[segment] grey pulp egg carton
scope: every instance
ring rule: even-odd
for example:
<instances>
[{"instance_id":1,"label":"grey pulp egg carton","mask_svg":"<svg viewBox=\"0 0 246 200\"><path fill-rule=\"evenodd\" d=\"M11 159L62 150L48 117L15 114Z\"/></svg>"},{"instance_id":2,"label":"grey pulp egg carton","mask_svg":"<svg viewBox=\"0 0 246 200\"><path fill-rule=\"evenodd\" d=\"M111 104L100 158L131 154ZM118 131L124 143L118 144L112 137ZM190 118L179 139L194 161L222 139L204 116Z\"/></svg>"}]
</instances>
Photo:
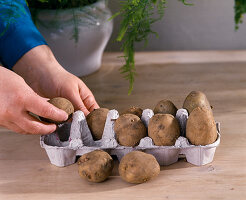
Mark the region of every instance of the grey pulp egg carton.
<instances>
[{"instance_id":1,"label":"grey pulp egg carton","mask_svg":"<svg viewBox=\"0 0 246 200\"><path fill-rule=\"evenodd\" d=\"M76 160L76 156L81 155L99 149L106 151L111 155L116 155L119 161L123 156L132 151L137 150L145 152L154 155L160 165L169 165L177 162L179 157L184 156L186 157L187 162L199 166L212 162L216 148L220 142L220 123L216 123L218 136L216 141L212 144L204 146L199 146L191 145L185 136L186 124L188 117L188 112L184 109L180 109L177 111L176 118L180 124L181 136L176 141L175 146L158 146L154 145L152 139L149 137L142 138L138 146L134 147L128 147L119 145L116 139L114 128L115 120L120 116L117 110L110 110L107 116L103 134L101 140L94 141L91 133L86 121L86 119L82 111L77 111L73 114L73 118L72 122L68 122L61 125L58 128L55 132L49 135L40 136L40 146L45 149L51 163L57 166L62 167L73 164ZM149 120L154 114L151 109L144 109L141 119L146 127L148 127Z\"/></svg>"}]
</instances>

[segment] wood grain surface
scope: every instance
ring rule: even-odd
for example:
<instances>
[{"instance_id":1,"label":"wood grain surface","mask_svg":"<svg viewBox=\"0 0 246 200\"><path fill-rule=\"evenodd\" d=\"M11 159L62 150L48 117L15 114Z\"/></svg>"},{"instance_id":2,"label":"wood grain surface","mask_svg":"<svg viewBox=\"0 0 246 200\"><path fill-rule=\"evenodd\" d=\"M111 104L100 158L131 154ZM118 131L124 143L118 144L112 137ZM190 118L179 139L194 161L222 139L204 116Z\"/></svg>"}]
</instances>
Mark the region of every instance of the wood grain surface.
<instances>
[{"instance_id":1,"label":"wood grain surface","mask_svg":"<svg viewBox=\"0 0 246 200\"><path fill-rule=\"evenodd\" d=\"M145 108L153 108L158 101L164 98L170 99L180 108L187 94L194 89L204 91L213 107L215 119L221 122L221 144L217 149L212 163L200 167L194 166L182 160L169 166L162 166L160 175L155 179L140 185L129 184L121 180L118 173L118 164L117 160L112 176L106 181L99 184L89 183L81 179L77 173L78 168L76 164L63 168L59 168L51 165L45 152L39 145L39 136L21 135L0 127L0 200L14 199L18 200L51 199L84 199L88 200L95 199L109 200L114 199L152 199L156 200L171 199L175 200L224 199L245 199L246 195L246 51L210 52L158 52L140 53L136 55L138 75L135 82L133 95L127 96L128 83L121 76L118 70L123 61L117 58L117 54L108 53L104 55L102 68L92 75L82 78L92 91L101 107L114 108L121 111L133 105Z\"/></svg>"}]
</instances>

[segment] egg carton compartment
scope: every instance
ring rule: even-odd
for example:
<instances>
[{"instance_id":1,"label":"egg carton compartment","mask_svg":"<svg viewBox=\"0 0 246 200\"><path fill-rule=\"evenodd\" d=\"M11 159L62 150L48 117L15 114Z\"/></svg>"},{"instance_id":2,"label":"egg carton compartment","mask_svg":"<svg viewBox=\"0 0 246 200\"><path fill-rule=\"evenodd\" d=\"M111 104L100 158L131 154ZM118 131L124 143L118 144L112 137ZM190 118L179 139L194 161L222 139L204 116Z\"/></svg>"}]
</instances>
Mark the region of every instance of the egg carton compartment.
<instances>
[{"instance_id":1,"label":"egg carton compartment","mask_svg":"<svg viewBox=\"0 0 246 200\"><path fill-rule=\"evenodd\" d=\"M128 147L119 145L116 139L114 128L114 124L119 115L118 111L114 110L110 110L107 116L103 134L101 140L94 141L91 133L86 121L86 119L82 111L78 111L73 114L73 119L72 123L66 123L62 125L53 133L49 135L41 136L40 144L46 151L51 163L60 167L66 166L74 163L77 155L82 155L97 149L101 149L109 153L109 154L117 156L119 162L123 156L132 151L142 151L151 154L155 156L160 165L169 165L178 161L179 155L185 155L187 162L198 166L207 164L212 162L216 148L220 142L220 124L216 122L218 134L217 140L212 144L204 146L199 146L191 145L185 137L186 124L188 117L188 112L184 109L180 109L177 111L176 118L180 124L181 136L176 141L175 146L158 146L154 145L152 139L149 137L142 138L138 146L134 147ZM146 127L148 127L149 120L154 114L151 109L144 109L141 119Z\"/></svg>"},{"instance_id":2,"label":"egg carton compartment","mask_svg":"<svg viewBox=\"0 0 246 200\"><path fill-rule=\"evenodd\" d=\"M41 136L40 140L40 144L42 148L44 148L48 156L51 163L59 167L67 166L75 163L76 157L78 155L82 155L89 152L93 151L97 149L101 149L109 152L109 149L115 148L117 145L116 139L112 139L112 134L114 134L111 129L113 124L112 124L111 120L118 118L118 112L109 111L107 119L105 124L104 133L101 140L94 141L91 133L89 129L87 124L86 119L82 111L77 111L73 114L73 118L72 122L68 122L58 126L57 130L53 133L49 135L45 135Z\"/></svg>"},{"instance_id":3,"label":"egg carton compartment","mask_svg":"<svg viewBox=\"0 0 246 200\"><path fill-rule=\"evenodd\" d=\"M44 148L49 158L51 163L55 165L60 167L70 165L74 163L76 158L76 151L73 149L69 147L69 142L64 140L66 139L64 138L69 138L69 132L71 127L71 123L65 123L60 127L53 133L49 135L41 136L40 143L41 147ZM59 136L58 134L59 131Z\"/></svg>"}]
</instances>

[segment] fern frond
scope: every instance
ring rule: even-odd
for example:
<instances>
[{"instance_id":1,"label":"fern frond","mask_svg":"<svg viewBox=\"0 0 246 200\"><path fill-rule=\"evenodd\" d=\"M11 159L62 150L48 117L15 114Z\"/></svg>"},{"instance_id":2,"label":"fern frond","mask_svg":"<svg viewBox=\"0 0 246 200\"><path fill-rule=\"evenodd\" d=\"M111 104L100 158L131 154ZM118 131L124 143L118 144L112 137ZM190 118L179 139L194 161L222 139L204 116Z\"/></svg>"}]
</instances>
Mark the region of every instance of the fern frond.
<instances>
[{"instance_id":1,"label":"fern frond","mask_svg":"<svg viewBox=\"0 0 246 200\"><path fill-rule=\"evenodd\" d=\"M137 42L144 42L144 47L146 47L148 43L148 39L149 35L153 34L158 38L158 34L151 28L152 24L162 19L164 15L164 10L166 7L166 0L121 0L121 10L109 19L112 19L120 14L123 18L120 26L120 30L116 41L122 42L121 48L124 54L125 64L121 67L120 71L124 74L124 76L129 82L129 87L128 94L130 95L132 91L136 73L135 64L135 46ZM187 0L179 0L185 5L194 5L185 1ZM158 16L154 18L156 9Z\"/></svg>"},{"instance_id":2,"label":"fern frond","mask_svg":"<svg viewBox=\"0 0 246 200\"><path fill-rule=\"evenodd\" d=\"M129 81L128 95L130 95L132 91L136 73L135 64L135 47L136 43L144 41L146 46L148 42L148 37L151 33L157 35L157 33L151 30L151 25L162 18L164 14L164 10L166 1L164 0L128 0L120 2L122 7L120 11L120 15L123 16L123 19L120 26L120 30L117 39L118 42L122 42L122 48L124 55L125 63L120 70L122 74L124 74L125 79ZM156 19L154 16L154 10L156 9L159 15Z\"/></svg>"},{"instance_id":3,"label":"fern frond","mask_svg":"<svg viewBox=\"0 0 246 200\"><path fill-rule=\"evenodd\" d=\"M239 24L243 23L243 15L246 14L246 1L244 0L235 0L234 10L235 14L234 16L235 26L235 30L238 30L239 28Z\"/></svg>"}]
</instances>

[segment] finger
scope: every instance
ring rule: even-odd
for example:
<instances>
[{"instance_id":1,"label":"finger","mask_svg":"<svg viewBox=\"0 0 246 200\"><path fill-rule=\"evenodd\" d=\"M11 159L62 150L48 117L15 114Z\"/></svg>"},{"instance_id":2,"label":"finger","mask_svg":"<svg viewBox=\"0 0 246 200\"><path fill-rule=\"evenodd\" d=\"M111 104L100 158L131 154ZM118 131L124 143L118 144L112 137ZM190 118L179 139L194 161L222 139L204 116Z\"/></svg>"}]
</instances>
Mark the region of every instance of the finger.
<instances>
[{"instance_id":1,"label":"finger","mask_svg":"<svg viewBox=\"0 0 246 200\"><path fill-rule=\"evenodd\" d=\"M68 117L68 114L64 111L54 106L53 105L46 101L46 99L41 97L37 95L33 95L29 97L27 102L25 105L25 109L30 112L39 116L50 119L54 121L66 121Z\"/></svg>"},{"instance_id":2,"label":"finger","mask_svg":"<svg viewBox=\"0 0 246 200\"><path fill-rule=\"evenodd\" d=\"M49 98L41 97L40 95L40 98L44 99L46 101L51 100Z\"/></svg>"},{"instance_id":3,"label":"finger","mask_svg":"<svg viewBox=\"0 0 246 200\"><path fill-rule=\"evenodd\" d=\"M75 92L68 93L70 94L68 96L67 94L65 98L68 98L74 106L75 108L75 110L80 110L86 115L90 114L89 113L88 109L87 109L82 100L80 96L79 91Z\"/></svg>"},{"instance_id":4,"label":"finger","mask_svg":"<svg viewBox=\"0 0 246 200\"><path fill-rule=\"evenodd\" d=\"M85 97L83 96L82 94L81 97L82 98L84 97L84 99L82 99L87 109L90 111L88 112L92 112L94 110L99 108L99 106L95 100L94 96L92 95L93 94L89 95Z\"/></svg>"},{"instance_id":5,"label":"finger","mask_svg":"<svg viewBox=\"0 0 246 200\"><path fill-rule=\"evenodd\" d=\"M77 95L75 95L74 99L71 99L71 100L73 104L74 106L75 104L75 109L77 110L81 110L85 115L86 117L89 113L89 112L85 105L84 104L78 92Z\"/></svg>"},{"instance_id":6,"label":"finger","mask_svg":"<svg viewBox=\"0 0 246 200\"><path fill-rule=\"evenodd\" d=\"M94 96L88 87L83 83L81 83L80 87L79 85L79 90L80 96L85 106L90 112L94 110L95 109L99 108L99 106L96 101Z\"/></svg>"},{"instance_id":7,"label":"finger","mask_svg":"<svg viewBox=\"0 0 246 200\"><path fill-rule=\"evenodd\" d=\"M24 130L26 134L42 135L49 134L55 131L57 127L55 126L57 125L53 124L43 123L39 121L35 118L28 114L29 113L24 112L23 114L23 118L20 120L16 121L16 123L20 128Z\"/></svg>"}]
</instances>

